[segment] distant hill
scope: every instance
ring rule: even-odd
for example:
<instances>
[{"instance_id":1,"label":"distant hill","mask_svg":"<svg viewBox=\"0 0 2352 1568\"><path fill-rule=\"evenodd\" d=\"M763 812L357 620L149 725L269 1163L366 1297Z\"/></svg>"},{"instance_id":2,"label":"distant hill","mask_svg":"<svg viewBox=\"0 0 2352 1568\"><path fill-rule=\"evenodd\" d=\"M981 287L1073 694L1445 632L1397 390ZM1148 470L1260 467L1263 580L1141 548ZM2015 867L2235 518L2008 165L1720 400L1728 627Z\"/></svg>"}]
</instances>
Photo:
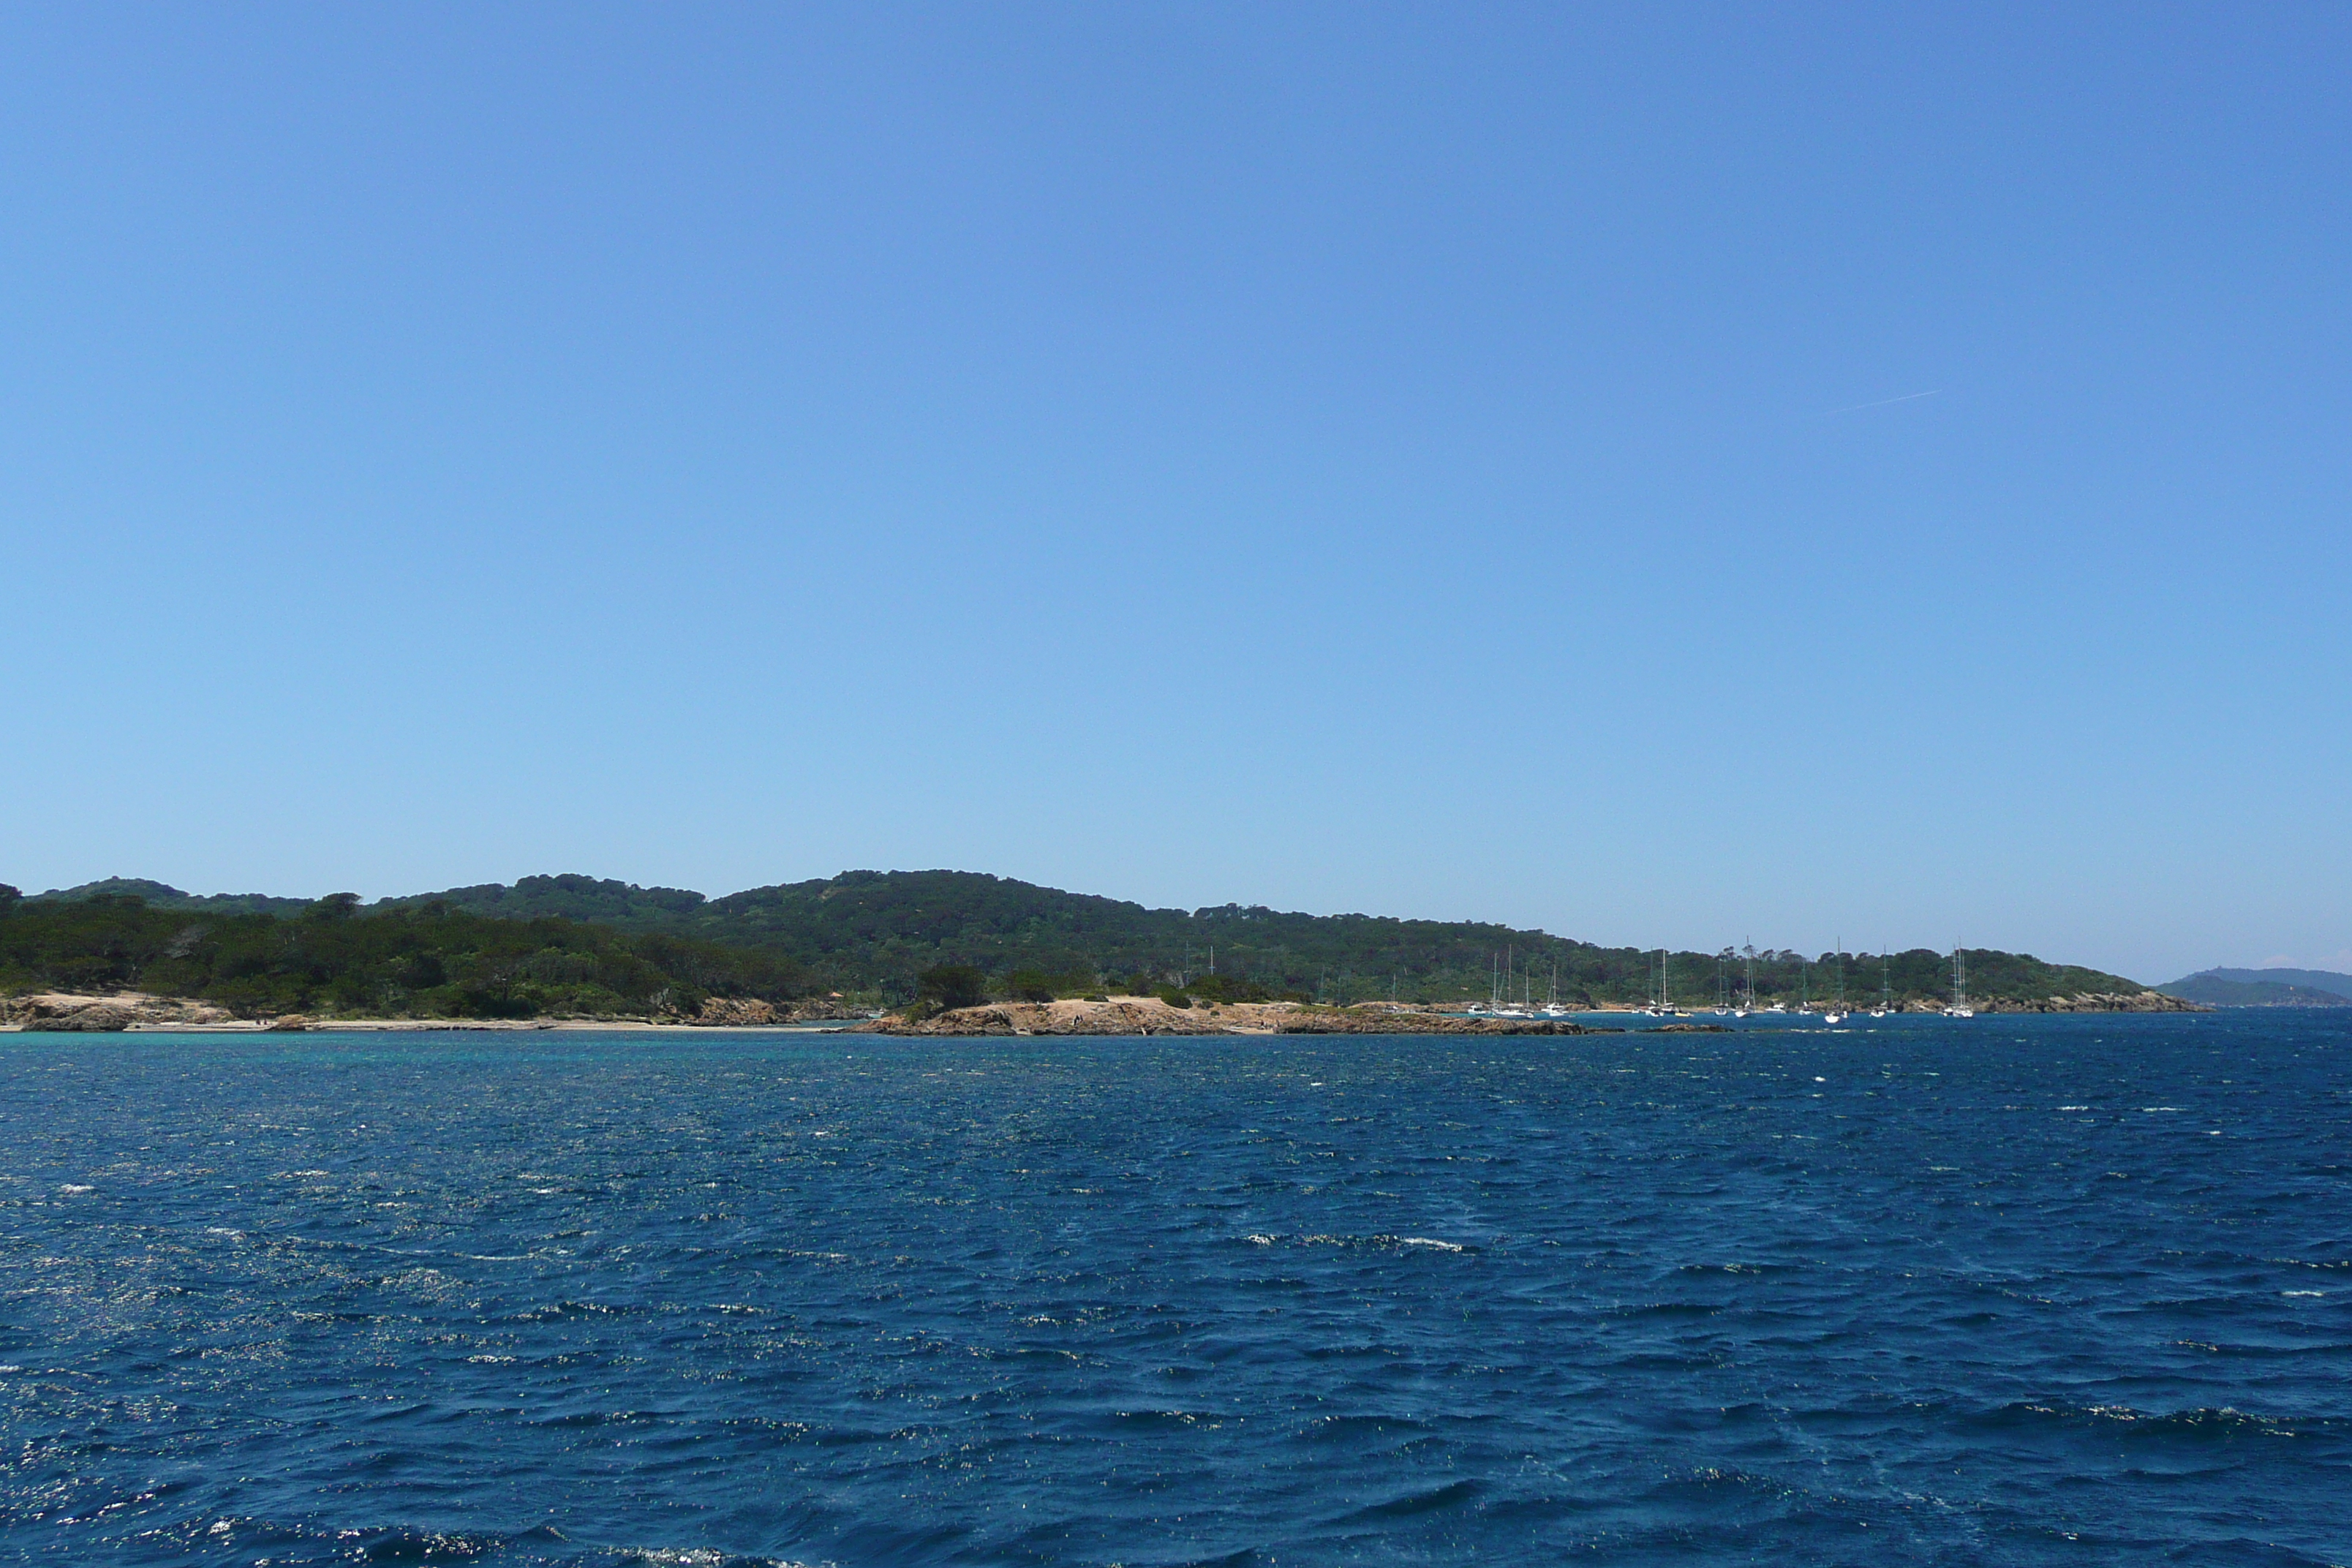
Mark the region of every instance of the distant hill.
<instances>
[{"instance_id":1,"label":"distant hill","mask_svg":"<svg viewBox=\"0 0 2352 1568\"><path fill-rule=\"evenodd\" d=\"M512 919L558 918L617 925L630 929L675 929L683 918L709 901L702 893L682 889L651 888L577 875L526 877L514 885L487 884L381 900L373 908L422 906L439 902L453 910Z\"/></svg>"},{"instance_id":2,"label":"distant hill","mask_svg":"<svg viewBox=\"0 0 2352 1568\"><path fill-rule=\"evenodd\" d=\"M304 909L312 900L274 897L258 893L197 896L160 882L141 879L110 878L68 889L58 889L26 897L25 902L82 901L94 898L136 897L152 908L218 912L292 913Z\"/></svg>"},{"instance_id":3,"label":"distant hill","mask_svg":"<svg viewBox=\"0 0 2352 1568\"><path fill-rule=\"evenodd\" d=\"M352 912L356 919L559 921L772 955L807 987L897 1002L913 995L918 974L941 963L972 964L1003 993L1154 990L1174 985L1233 996L1293 995L1346 1002L1396 996L1440 1003L1486 999L1499 985L1510 998L1581 1005L1638 1003L1656 994L1660 955L1486 922L1409 920L1358 914L1314 915L1233 904L1192 910L1160 909L972 872L866 870L718 897L572 875L536 877L381 900ZM1949 955L1921 949L1882 957L1723 952L1667 954L1664 978L1673 1001L1701 1007L1740 991L1751 969L1759 1005L1832 1000L1842 980L1849 1001L1939 1002L1948 997ZM2118 975L1988 949L1967 952L1970 994L1979 1001L2035 1002L2090 994L2135 995L2145 988ZM201 900L162 884L116 879L24 900L24 913L60 902L135 899L156 910L313 916L320 905L249 895Z\"/></svg>"},{"instance_id":4,"label":"distant hill","mask_svg":"<svg viewBox=\"0 0 2352 1568\"><path fill-rule=\"evenodd\" d=\"M2202 973L2222 980L2244 984L2276 984L2329 993L2352 1002L2352 974L2280 967L2252 970L2245 969L2218 968Z\"/></svg>"},{"instance_id":5,"label":"distant hill","mask_svg":"<svg viewBox=\"0 0 2352 1568\"><path fill-rule=\"evenodd\" d=\"M2193 974L2157 988L2165 993L2209 1005L2231 1006L2352 1006L2352 976L2330 972L2281 968L2259 970L2216 968Z\"/></svg>"}]
</instances>

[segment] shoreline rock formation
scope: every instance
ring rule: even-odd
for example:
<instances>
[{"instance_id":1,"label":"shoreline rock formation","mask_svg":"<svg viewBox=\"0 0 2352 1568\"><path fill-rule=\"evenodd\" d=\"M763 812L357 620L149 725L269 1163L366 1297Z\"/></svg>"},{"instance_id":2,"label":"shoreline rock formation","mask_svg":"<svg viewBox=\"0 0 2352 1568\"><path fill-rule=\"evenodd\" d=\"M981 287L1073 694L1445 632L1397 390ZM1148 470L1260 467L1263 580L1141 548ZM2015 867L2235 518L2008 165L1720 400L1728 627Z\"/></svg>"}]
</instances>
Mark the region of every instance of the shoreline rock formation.
<instances>
[{"instance_id":1,"label":"shoreline rock formation","mask_svg":"<svg viewBox=\"0 0 2352 1568\"><path fill-rule=\"evenodd\" d=\"M21 1031L62 1032L121 1032L133 1028L215 1027L238 1022L232 1014L215 1005L185 999L160 997L142 993L125 992L105 995L47 993L0 998L0 1026L12 1026Z\"/></svg>"}]
</instances>

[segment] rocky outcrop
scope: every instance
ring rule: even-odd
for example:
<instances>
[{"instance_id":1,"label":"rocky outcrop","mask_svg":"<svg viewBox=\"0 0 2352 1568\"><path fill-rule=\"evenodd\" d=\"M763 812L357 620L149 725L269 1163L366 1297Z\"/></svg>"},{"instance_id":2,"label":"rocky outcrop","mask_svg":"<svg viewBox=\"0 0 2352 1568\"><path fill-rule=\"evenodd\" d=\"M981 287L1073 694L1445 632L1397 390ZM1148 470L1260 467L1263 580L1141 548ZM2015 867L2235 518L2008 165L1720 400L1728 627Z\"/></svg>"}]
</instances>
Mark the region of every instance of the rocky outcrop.
<instances>
[{"instance_id":1,"label":"rocky outcrop","mask_svg":"<svg viewBox=\"0 0 2352 1568\"><path fill-rule=\"evenodd\" d=\"M1275 1032L1287 1035L1465 1035L1472 1036L1524 1035L1565 1036L1622 1032L1606 1026L1598 1029L1567 1020L1473 1017L1400 1009L1362 1010L1352 1008L1307 1008L1276 1023Z\"/></svg>"},{"instance_id":2,"label":"rocky outcrop","mask_svg":"<svg viewBox=\"0 0 2352 1568\"><path fill-rule=\"evenodd\" d=\"M889 1016L869 1025L872 1032L895 1035L968 1037L982 1036L1072 1035L1097 1036L1207 1035L1269 1030L1244 1028L1234 1016L1244 1009L1178 1009L1154 999L1130 999L1103 1003L1010 1003L950 1010L922 1020Z\"/></svg>"},{"instance_id":3,"label":"rocky outcrop","mask_svg":"<svg viewBox=\"0 0 2352 1568\"><path fill-rule=\"evenodd\" d=\"M778 1021L797 1023L865 1020L877 1016L872 1008L851 1005L836 993L826 996L803 998L778 1008Z\"/></svg>"},{"instance_id":4,"label":"rocky outcrop","mask_svg":"<svg viewBox=\"0 0 2352 1568\"><path fill-rule=\"evenodd\" d=\"M110 995L52 993L0 999L0 1026L32 1032L118 1032L132 1028L166 1028L219 1025L235 1021L227 1011L207 1004L125 992Z\"/></svg>"},{"instance_id":5,"label":"rocky outcrop","mask_svg":"<svg viewBox=\"0 0 2352 1568\"><path fill-rule=\"evenodd\" d=\"M780 1005L755 998L740 997L726 998L708 998L694 1016L676 1020L695 1026L769 1027L812 1022L847 1022L872 1018L872 1010L853 1007L837 997L803 999Z\"/></svg>"},{"instance_id":6,"label":"rocky outcrop","mask_svg":"<svg viewBox=\"0 0 2352 1568\"><path fill-rule=\"evenodd\" d=\"M69 1010L33 1015L21 1026L24 1029L43 1032L120 1032L127 1030L136 1016L128 1008L97 1004Z\"/></svg>"},{"instance_id":7,"label":"rocky outcrop","mask_svg":"<svg viewBox=\"0 0 2352 1568\"><path fill-rule=\"evenodd\" d=\"M2132 1012L2136 1013L2200 1012L2211 1010L2201 1005L2153 990L2129 994L2084 993L2068 996L2021 999L1990 998L1974 1004L1979 1013L2087 1013Z\"/></svg>"},{"instance_id":8,"label":"rocky outcrop","mask_svg":"<svg viewBox=\"0 0 2352 1568\"><path fill-rule=\"evenodd\" d=\"M704 1002L697 1014L682 1020L690 1025L707 1026L772 1026L781 1022L777 1007L768 1002L753 998L727 998L710 997Z\"/></svg>"}]
</instances>

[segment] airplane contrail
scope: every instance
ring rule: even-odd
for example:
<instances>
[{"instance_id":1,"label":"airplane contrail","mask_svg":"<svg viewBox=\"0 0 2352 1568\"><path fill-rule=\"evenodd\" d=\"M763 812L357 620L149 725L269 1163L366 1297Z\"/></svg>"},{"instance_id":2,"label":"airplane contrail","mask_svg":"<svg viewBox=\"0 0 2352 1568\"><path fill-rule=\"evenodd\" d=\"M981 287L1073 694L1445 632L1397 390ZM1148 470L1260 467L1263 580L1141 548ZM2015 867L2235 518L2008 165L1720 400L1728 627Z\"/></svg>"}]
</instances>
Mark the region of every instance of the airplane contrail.
<instances>
[{"instance_id":1,"label":"airplane contrail","mask_svg":"<svg viewBox=\"0 0 2352 1568\"><path fill-rule=\"evenodd\" d=\"M1827 411L1826 416L1864 410L1940 395L1941 388Z\"/></svg>"}]
</instances>

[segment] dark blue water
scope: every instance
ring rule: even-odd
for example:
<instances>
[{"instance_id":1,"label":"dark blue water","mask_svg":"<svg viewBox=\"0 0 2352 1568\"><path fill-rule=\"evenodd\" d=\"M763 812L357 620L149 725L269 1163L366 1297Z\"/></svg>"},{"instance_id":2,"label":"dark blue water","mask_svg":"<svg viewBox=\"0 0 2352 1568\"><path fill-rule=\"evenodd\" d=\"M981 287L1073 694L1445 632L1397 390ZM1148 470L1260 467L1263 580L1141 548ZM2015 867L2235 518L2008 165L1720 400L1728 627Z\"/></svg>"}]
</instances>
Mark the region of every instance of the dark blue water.
<instances>
[{"instance_id":1,"label":"dark blue water","mask_svg":"<svg viewBox=\"0 0 2352 1568\"><path fill-rule=\"evenodd\" d=\"M2352 1030L2327 1016L2253 1013L2191 1017L1905 1020L1827 1031L1505 1039L882 1041L845 1037L0 1037L0 1552L71 1563L877 1563L1616 1562L2343 1563L2352 1552Z\"/></svg>"}]
</instances>

